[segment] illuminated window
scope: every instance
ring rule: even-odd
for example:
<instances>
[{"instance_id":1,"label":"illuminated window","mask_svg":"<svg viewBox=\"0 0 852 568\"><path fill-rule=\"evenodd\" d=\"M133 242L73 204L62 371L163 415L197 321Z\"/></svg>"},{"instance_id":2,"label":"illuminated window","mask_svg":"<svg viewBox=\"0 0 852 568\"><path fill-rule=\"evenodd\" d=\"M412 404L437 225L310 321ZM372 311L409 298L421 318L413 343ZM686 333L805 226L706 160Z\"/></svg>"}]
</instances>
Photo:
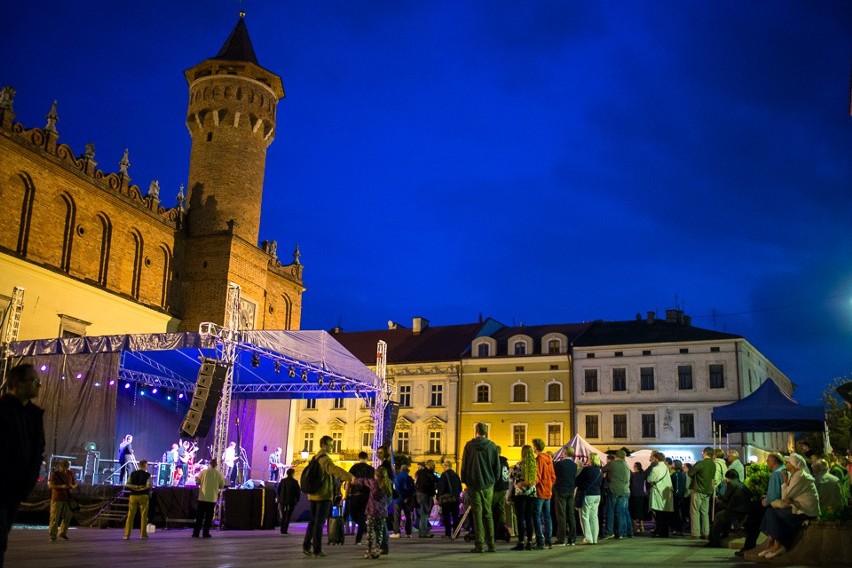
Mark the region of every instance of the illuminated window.
<instances>
[{"instance_id":1,"label":"illuminated window","mask_svg":"<svg viewBox=\"0 0 852 568\"><path fill-rule=\"evenodd\" d=\"M374 432L362 432L362 448L366 449L367 448L371 448L373 443L374 436Z\"/></svg>"},{"instance_id":2,"label":"illuminated window","mask_svg":"<svg viewBox=\"0 0 852 568\"><path fill-rule=\"evenodd\" d=\"M562 424L547 424L547 445L551 447L560 447L562 444Z\"/></svg>"}]
</instances>

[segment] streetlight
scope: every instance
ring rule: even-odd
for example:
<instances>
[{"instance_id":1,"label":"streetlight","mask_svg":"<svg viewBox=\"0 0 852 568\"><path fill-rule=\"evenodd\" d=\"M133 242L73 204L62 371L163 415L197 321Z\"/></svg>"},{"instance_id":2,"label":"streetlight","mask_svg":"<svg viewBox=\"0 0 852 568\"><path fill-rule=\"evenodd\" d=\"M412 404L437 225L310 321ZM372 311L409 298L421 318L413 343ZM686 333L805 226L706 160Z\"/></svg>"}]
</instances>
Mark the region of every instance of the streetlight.
<instances>
[{"instance_id":1,"label":"streetlight","mask_svg":"<svg viewBox=\"0 0 852 568\"><path fill-rule=\"evenodd\" d=\"M307 460L310 454L306 446L300 453L302 460Z\"/></svg>"}]
</instances>

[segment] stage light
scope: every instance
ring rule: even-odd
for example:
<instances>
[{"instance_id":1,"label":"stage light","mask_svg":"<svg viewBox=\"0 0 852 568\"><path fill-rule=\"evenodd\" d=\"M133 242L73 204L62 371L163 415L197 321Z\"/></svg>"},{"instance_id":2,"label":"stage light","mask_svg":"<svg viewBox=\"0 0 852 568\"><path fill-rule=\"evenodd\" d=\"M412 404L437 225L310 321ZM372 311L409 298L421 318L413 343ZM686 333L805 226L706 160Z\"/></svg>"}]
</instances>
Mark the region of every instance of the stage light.
<instances>
[{"instance_id":1,"label":"stage light","mask_svg":"<svg viewBox=\"0 0 852 568\"><path fill-rule=\"evenodd\" d=\"M295 368L292 366L290 366L289 369L288 374L290 378L295 378L296 374Z\"/></svg>"},{"instance_id":2,"label":"stage light","mask_svg":"<svg viewBox=\"0 0 852 568\"><path fill-rule=\"evenodd\" d=\"M100 387L101 385L101 383L99 382L95 382L94 385L96 387Z\"/></svg>"},{"instance_id":3,"label":"stage light","mask_svg":"<svg viewBox=\"0 0 852 568\"><path fill-rule=\"evenodd\" d=\"M141 390L143 391L140 391L140 395L143 396L147 395L145 390Z\"/></svg>"},{"instance_id":4,"label":"stage light","mask_svg":"<svg viewBox=\"0 0 852 568\"><path fill-rule=\"evenodd\" d=\"M47 371L48 367L46 364L44 364L40 366L40 371L44 372Z\"/></svg>"},{"instance_id":5,"label":"stage light","mask_svg":"<svg viewBox=\"0 0 852 568\"><path fill-rule=\"evenodd\" d=\"M78 380L83 378L83 374L81 373L77 373L75 376Z\"/></svg>"},{"instance_id":6,"label":"stage light","mask_svg":"<svg viewBox=\"0 0 852 568\"><path fill-rule=\"evenodd\" d=\"M184 397L184 393L179 393L178 398L179 399L183 399Z\"/></svg>"},{"instance_id":7,"label":"stage light","mask_svg":"<svg viewBox=\"0 0 852 568\"><path fill-rule=\"evenodd\" d=\"M274 360L274 370L276 374L279 374L281 369L281 366L280 361L276 360L275 362Z\"/></svg>"},{"instance_id":8,"label":"stage light","mask_svg":"<svg viewBox=\"0 0 852 568\"><path fill-rule=\"evenodd\" d=\"M320 374L318 377L317 382L319 386L323 386L324 382L324 379L322 375Z\"/></svg>"},{"instance_id":9,"label":"stage light","mask_svg":"<svg viewBox=\"0 0 852 568\"><path fill-rule=\"evenodd\" d=\"M329 388L333 390L334 388L335 390L335 383L334 379L331 379L329 383Z\"/></svg>"},{"instance_id":10,"label":"stage light","mask_svg":"<svg viewBox=\"0 0 852 568\"><path fill-rule=\"evenodd\" d=\"M171 401L172 399L171 395L167 395L167 397L166 397L168 401Z\"/></svg>"},{"instance_id":11,"label":"stage light","mask_svg":"<svg viewBox=\"0 0 852 568\"><path fill-rule=\"evenodd\" d=\"M65 381L64 380L66 379L65 375L61 375L61 380Z\"/></svg>"},{"instance_id":12,"label":"stage light","mask_svg":"<svg viewBox=\"0 0 852 568\"><path fill-rule=\"evenodd\" d=\"M342 384L341 383L340 388L341 393L345 392L346 388L346 384Z\"/></svg>"},{"instance_id":13,"label":"stage light","mask_svg":"<svg viewBox=\"0 0 852 568\"><path fill-rule=\"evenodd\" d=\"M259 367L260 363L260 357L257 353L251 355L251 366L256 368Z\"/></svg>"},{"instance_id":14,"label":"stage light","mask_svg":"<svg viewBox=\"0 0 852 568\"><path fill-rule=\"evenodd\" d=\"M115 384L115 380L110 380L109 382L109 386L114 386Z\"/></svg>"},{"instance_id":15,"label":"stage light","mask_svg":"<svg viewBox=\"0 0 852 568\"><path fill-rule=\"evenodd\" d=\"M125 389L129 389L130 387L130 383L125 383L124 387Z\"/></svg>"},{"instance_id":16,"label":"stage light","mask_svg":"<svg viewBox=\"0 0 852 568\"><path fill-rule=\"evenodd\" d=\"M153 388L152 390L152 394L156 394L158 393L158 389L157 388Z\"/></svg>"},{"instance_id":17,"label":"stage light","mask_svg":"<svg viewBox=\"0 0 852 568\"><path fill-rule=\"evenodd\" d=\"M303 382L307 382L308 378L308 374L306 370L303 370L301 374L301 379Z\"/></svg>"}]
</instances>

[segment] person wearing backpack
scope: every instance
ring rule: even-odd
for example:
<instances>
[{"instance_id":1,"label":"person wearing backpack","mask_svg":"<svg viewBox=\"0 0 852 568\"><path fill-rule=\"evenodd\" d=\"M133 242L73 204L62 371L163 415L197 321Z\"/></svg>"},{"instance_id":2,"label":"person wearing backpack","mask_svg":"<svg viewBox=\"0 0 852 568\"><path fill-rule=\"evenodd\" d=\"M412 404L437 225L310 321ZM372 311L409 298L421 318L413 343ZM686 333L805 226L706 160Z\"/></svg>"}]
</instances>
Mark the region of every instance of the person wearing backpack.
<instances>
[{"instance_id":1,"label":"person wearing backpack","mask_svg":"<svg viewBox=\"0 0 852 568\"><path fill-rule=\"evenodd\" d=\"M354 478L349 472L335 465L329 455L333 445L333 439L329 436L323 436L319 442L320 449L314 456L303 471L301 479L301 491L307 493L310 504L310 517L303 543L303 553L310 557L323 557L327 555L321 550L323 527L331 509L334 489L333 477L347 483Z\"/></svg>"}]
</instances>

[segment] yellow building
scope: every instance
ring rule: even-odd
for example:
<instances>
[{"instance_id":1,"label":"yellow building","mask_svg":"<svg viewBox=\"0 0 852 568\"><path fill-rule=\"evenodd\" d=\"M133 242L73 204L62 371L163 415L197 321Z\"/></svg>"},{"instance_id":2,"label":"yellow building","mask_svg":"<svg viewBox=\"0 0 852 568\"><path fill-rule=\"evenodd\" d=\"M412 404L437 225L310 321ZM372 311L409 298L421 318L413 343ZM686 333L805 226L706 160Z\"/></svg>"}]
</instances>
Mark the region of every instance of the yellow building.
<instances>
[{"instance_id":1,"label":"yellow building","mask_svg":"<svg viewBox=\"0 0 852 568\"><path fill-rule=\"evenodd\" d=\"M463 448L465 443L474 436L475 423L483 422L489 425L489 438L501 447L503 455L511 462L519 460L521 447L536 438L544 439L548 450L555 451L572 436L572 365L571 344L589 326L585 324L558 324L550 325L510 327L496 326L484 330L472 342L470 351L463 359L459 392L458 447Z\"/></svg>"}]
</instances>

